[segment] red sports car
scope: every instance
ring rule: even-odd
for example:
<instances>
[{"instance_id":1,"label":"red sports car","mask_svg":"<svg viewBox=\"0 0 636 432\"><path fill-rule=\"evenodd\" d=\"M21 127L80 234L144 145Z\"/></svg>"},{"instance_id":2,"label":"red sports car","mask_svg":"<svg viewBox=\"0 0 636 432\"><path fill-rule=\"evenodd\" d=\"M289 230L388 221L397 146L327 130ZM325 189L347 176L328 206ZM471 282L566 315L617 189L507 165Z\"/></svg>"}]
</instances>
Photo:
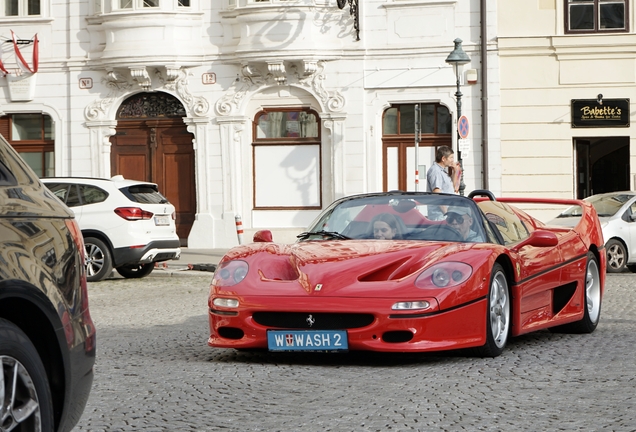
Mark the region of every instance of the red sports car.
<instances>
[{"instance_id":1,"label":"red sports car","mask_svg":"<svg viewBox=\"0 0 636 432\"><path fill-rule=\"evenodd\" d=\"M391 352L416 352L471 348L480 356L497 356L503 352L509 337L547 328L576 333L593 333L599 321L605 278L606 257L600 224L594 208L584 201L513 198L496 198L488 191L474 191L469 197L441 194L394 192L358 195L339 199L326 209L294 245L273 243L270 231L258 231L254 237L254 243L233 248L222 259L212 281L209 299L210 346L236 349L259 348L274 351L330 351L367 350ZM581 205L583 216L575 228L549 227L508 203Z\"/></svg>"}]
</instances>

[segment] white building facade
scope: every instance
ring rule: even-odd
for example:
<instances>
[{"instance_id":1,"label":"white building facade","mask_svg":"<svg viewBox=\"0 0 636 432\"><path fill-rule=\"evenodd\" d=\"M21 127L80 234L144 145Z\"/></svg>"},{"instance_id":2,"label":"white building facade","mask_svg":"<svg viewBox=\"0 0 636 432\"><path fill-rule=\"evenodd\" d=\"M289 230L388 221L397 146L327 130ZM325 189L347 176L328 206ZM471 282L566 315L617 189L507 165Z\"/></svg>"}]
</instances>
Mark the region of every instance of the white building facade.
<instances>
[{"instance_id":1,"label":"white building facade","mask_svg":"<svg viewBox=\"0 0 636 432\"><path fill-rule=\"evenodd\" d=\"M156 182L178 211L178 232L190 248L223 248L237 244L236 216L240 216L248 238L256 229L273 229L275 240L290 241L336 198L352 194L395 189L426 190L425 171L433 163L435 147L446 144L457 150L456 74L445 61L458 37L472 61L460 71L462 112L471 126L462 147L466 191L487 187L499 195L502 191L500 135L500 101L497 6L494 2L447 0L239 0L37 0L0 1L0 29L5 77L0 79L0 130L41 175L108 177L115 175ZM415 158L415 105L421 112L421 137ZM416 184L416 169L423 180Z\"/></svg>"}]
</instances>

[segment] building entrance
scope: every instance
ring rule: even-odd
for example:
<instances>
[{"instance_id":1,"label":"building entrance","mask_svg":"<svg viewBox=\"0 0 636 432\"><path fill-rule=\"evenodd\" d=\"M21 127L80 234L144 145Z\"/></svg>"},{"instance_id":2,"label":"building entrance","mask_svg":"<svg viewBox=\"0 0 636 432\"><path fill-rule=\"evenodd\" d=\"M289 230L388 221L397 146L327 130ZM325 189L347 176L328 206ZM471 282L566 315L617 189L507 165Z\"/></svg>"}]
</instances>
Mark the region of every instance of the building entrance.
<instances>
[{"instance_id":1,"label":"building entrance","mask_svg":"<svg viewBox=\"0 0 636 432\"><path fill-rule=\"evenodd\" d=\"M630 174L630 166L629 137L603 137L599 138L574 138L576 165L576 195L579 200L595 194L617 191L631 190Z\"/></svg>"},{"instance_id":2,"label":"building entrance","mask_svg":"<svg viewBox=\"0 0 636 432\"><path fill-rule=\"evenodd\" d=\"M416 170L415 145L416 113L415 104L401 104L392 106L385 111L383 117L383 191L397 190L410 191L415 191L415 174ZM421 130L420 141L418 147L417 168L419 172L418 191L426 191L426 171L435 161L435 154L436 148L443 145L452 146L451 129L451 117L447 108L439 104L429 103L431 104L420 104L420 117L419 122Z\"/></svg>"},{"instance_id":3,"label":"building entrance","mask_svg":"<svg viewBox=\"0 0 636 432\"><path fill-rule=\"evenodd\" d=\"M195 219L196 205L194 150L192 145L193 135L189 133L182 119L186 114L182 104L173 96L163 93L143 93L135 95L124 101L117 114L118 123L115 135L111 137L111 175L122 175L127 178L152 182L158 184L159 190L176 207L176 229L182 245L187 247L187 238Z\"/></svg>"}]
</instances>

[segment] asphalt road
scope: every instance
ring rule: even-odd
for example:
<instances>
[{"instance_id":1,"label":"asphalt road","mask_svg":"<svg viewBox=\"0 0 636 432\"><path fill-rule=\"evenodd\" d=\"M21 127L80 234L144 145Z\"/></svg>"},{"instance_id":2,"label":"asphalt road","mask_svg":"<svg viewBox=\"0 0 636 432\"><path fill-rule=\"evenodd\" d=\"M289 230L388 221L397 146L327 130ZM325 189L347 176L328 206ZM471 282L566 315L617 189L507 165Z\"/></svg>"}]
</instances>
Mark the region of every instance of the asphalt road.
<instances>
[{"instance_id":1,"label":"asphalt road","mask_svg":"<svg viewBox=\"0 0 636 432\"><path fill-rule=\"evenodd\" d=\"M156 272L142 280L111 279L89 285L90 308L98 331L98 349L93 390L77 431L525 431L636 431L636 274L609 275L600 324L592 335L562 335L543 331L513 339L501 357L480 359L457 353L418 355L393 355L366 353L330 354L286 354L250 353L208 348L207 295L212 272Z\"/></svg>"}]
</instances>

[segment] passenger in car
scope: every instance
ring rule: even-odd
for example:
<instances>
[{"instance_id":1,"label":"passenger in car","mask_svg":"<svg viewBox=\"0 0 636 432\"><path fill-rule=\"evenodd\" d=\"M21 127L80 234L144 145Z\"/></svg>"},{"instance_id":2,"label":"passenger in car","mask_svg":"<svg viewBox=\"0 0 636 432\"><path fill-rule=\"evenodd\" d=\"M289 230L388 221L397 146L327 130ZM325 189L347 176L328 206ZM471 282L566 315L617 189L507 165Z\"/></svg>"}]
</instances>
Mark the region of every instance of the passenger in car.
<instances>
[{"instance_id":1,"label":"passenger in car","mask_svg":"<svg viewBox=\"0 0 636 432\"><path fill-rule=\"evenodd\" d=\"M382 213L375 216L371 221L370 227L372 231L370 237L377 239L391 240L396 239L402 239L404 234L403 222L399 221L397 217L389 213Z\"/></svg>"},{"instance_id":2,"label":"passenger in car","mask_svg":"<svg viewBox=\"0 0 636 432\"><path fill-rule=\"evenodd\" d=\"M469 242L482 242L484 241L481 235L480 235L472 229L473 223L472 211L467 207L451 206L446 213L446 221L448 225L458 231L464 241Z\"/></svg>"}]
</instances>

